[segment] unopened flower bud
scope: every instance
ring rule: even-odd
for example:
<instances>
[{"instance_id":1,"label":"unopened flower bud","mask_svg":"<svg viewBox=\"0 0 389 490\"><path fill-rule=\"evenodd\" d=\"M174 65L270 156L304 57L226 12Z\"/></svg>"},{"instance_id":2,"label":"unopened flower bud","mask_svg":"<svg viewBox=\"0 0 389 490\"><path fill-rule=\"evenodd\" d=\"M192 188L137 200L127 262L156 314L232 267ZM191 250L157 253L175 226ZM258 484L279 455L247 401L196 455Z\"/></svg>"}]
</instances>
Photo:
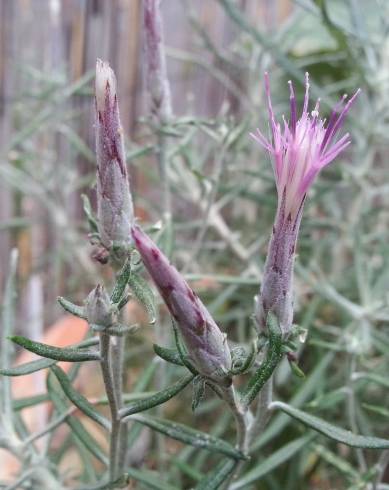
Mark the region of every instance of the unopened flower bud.
<instances>
[{"instance_id":1,"label":"unopened flower bud","mask_svg":"<svg viewBox=\"0 0 389 490\"><path fill-rule=\"evenodd\" d=\"M113 245L126 247L132 243L130 230L133 222L133 206L126 166L123 133L120 121L116 88L116 77L107 63L97 59L96 70L95 95L96 99L96 145L97 167L97 194L99 230L101 241L108 250Z\"/></svg>"},{"instance_id":2,"label":"unopened flower bud","mask_svg":"<svg viewBox=\"0 0 389 490\"><path fill-rule=\"evenodd\" d=\"M167 123L172 115L170 88L167 76L165 52L163 41L163 31L162 20L160 10L160 0L143 0L143 15L144 35L145 41L146 79L149 97L150 97L151 111L158 120L162 123Z\"/></svg>"},{"instance_id":3,"label":"unopened flower bud","mask_svg":"<svg viewBox=\"0 0 389 490\"><path fill-rule=\"evenodd\" d=\"M103 285L97 285L89 294L86 300L85 309L87 320L90 325L96 325L104 327L108 327L112 325L114 319L113 316L113 312L110 300L110 298L105 289Z\"/></svg>"},{"instance_id":4,"label":"unopened flower bud","mask_svg":"<svg viewBox=\"0 0 389 490\"><path fill-rule=\"evenodd\" d=\"M188 353L199 373L222 385L229 385L231 381L229 373L231 369L231 356L225 333L222 333L206 308L181 275L158 248L155 243L136 225L132 230L135 245L141 255L144 264L151 276L175 321L188 351Z\"/></svg>"}]
</instances>

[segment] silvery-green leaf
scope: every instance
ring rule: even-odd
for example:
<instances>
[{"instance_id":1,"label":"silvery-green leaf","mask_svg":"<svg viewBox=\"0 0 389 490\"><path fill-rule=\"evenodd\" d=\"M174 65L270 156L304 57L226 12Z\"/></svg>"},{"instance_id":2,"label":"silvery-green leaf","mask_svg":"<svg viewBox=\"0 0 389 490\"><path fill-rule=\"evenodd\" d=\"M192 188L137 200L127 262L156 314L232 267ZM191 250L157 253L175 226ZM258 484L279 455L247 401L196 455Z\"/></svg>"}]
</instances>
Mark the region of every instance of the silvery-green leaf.
<instances>
[{"instance_id":1,"label":"silvery-green leaf","mask_svg":"<svg viewBox=\"0 0 389 490\"><path fill-rule=\"evenodd\" d=\"M242 403L247 406L250 405L264 385L270 377L282 358L282 333L275 316L270 312L267 317L267 323L269 340L269 344L265 360L263 361L261 365L253 375L250 380L242 396Z\"/></svg>"},{"instance_id":2,"label":"silvery-green leaf","mask_svg":"<svg viewBox=\"0 0 389 490\"><path fill-rule=\"evenodd\" d=\"M208 434L191 428L185 425L168 420L155 417L138 415L132 415L131 419L147 426L158 432L187 444L210 451L224 454L235 459L246 459L245 455L240 451L228 443L223 440Z\"/></svg>"},{"instance_id":3,"label":"silvery-green leaf","mask_svg":"<svg viewBox=\"0 0 389 490\"><path fill-rule=\"evenodd\" d=\"M6 369L0 369L0 375L9 376L20 376L30 374L35 372L49 367L56 363L56 361L51 359L39 359L24 364Z\"/></svg>"},{"instance_id":4,"label":"silvery-green leaf","mask_svg":"<svg viewBox=\"0 0 389 490\"><path fill-rule=\"evenodd\" d=\"M96 219L93 214L92 209L89 198L86 194L82 194L81 196L83 204L83 209L87 218L89 226L91 232L96 233L98 232L98 224Z\"/></svg>"},{"instance_id":5,"label":"silvery-green leaf","mask_svg":"<svg viewBox=\"0 0 389 490\"><path fill-rule=\"evenodd\" d=\"M136 298L145 308L148 314L150 324L154 324L156 320L156 316L155 301L154 295L150 287L146 281L139 275L134 272L133 271L130 275L128 283L130 287L133 294Z\"/></svg>"},{"instance_id":6,"label":"silvery-green leaf","mask_svg":"<svg viewBox=\"0 0 389 490\"><path fill-rule=\"evenodd\" d=\"M174 349L173 349L162 347L156 344L153 344L153 348L155 353L160 357L166 361L173 364L183 366L184 364L179 353Z\"/></svg>"},{"instance_id":7,"label":"silvery-green leaf","mask_svg":"<svg viewBox=\"0 0 389 490\"><path fill-rule=\"evenodd\" d=\"M202 376L198 375L193 380L193 386L192 407L192 411L194 412L203 398L205 393L205 380Z\"/></svg>"},{"instance_id":8,"label":"silvery-green leaf","mask_svg":"<svg viewBox=\"0 0 389 490\"><path fill-rule=\"evenodd\" d=\"M144 411L164 403L172 398L185 388L192 380L194 376L192 374L188 374L169 387L152 395L152 396L139 400L133 402L126 406L120 410L119 414L122 419L130 415L140 412Z\"/></svg>"},{"instance_id":9,"label":"silvery-green leaf","mask_svg":"<svg viewBox=\"0 0 389 490\"><path fill-rule=\"evenodd\" d=\"M65 420L69 426L73 434L85 447L90 452L100 461L104 464L108 464L108 459L104 453L96 439L89 433L78 419L70 415ZM47 387L48 393L56 411L60 414L68 410L69 406L63 392L62 394L55 384L55 380L54 376L51 372L47 378Z\"/></svg>"},{"instance_id":10,"label":"silvery-green leaf","mask_svg":"<svg viewBox=\"0 0 389 490\"><path fill-rule=\"evenodd\" d=\"M271 404L270 409L279 409L290 416L329 438L352 447L355 447L369 449L389 449L389 440L371 436L365 436L353 433L349 431L329 423L316 416L307 413L282 402L276 401Z\"/></svg>"},{"instance_id":11,"label":"silvery-green leaf","mask_svg":"<svg viewBox=\"0 0 389 490\"><path fill-rule=\"evenodd\" d=\"M130 256L126 261L120 272L117 274L116 282L110 297L112 304L118 304L123 297L131 274L131 261Z\"/></svg>"},{"instance_id":12,"label":"silvery-green leaf","mask_svg":"<svg viewBox=\"0 0 389 490\"><path fill-rule=\"evenodd\" d=\"M83 319L87 319L86 318L85 308L81 306L75 305L75 304L60 296L57 300L64 310L73 315Z\"/></svg>"},{"instance_id":13,"label":"silvery-green leaf","mask_svg":"<svg viewBox=\"0 0 389 490\"><path fill-rule=\"evenodd\" d=\"M55 365L50 368L58 380L64 392L71 402L84 413L97 423L106 429L110 430L111 425L109 421L100 413L96 410L94 406L82 395L75 390L72 385L70 380L64 371L58 366Z\"/></svg>"},{"instance_id":14,"label":"silvery-green leaf","mask_svg":"<svg viewBox=\"0 0 389 490\"><path fill-rule=\"evenodd\" d=\"M194 490L216 490L220 488L222 484L233 472L236 466L237 462L231 459L227 459L222 461L199 482L196 486Z\"/></svg>"},{"instance_id":15,"label":"silvery-green leaf","mask_svg":"<svg viewBox=\"0 0 389 490\"><path fill-rule=\"evenodd\" d=\"M75 348L61 348L33 341L21 336L11 336L10 340L30 351L43 357L60 361L76 362L100 360L100 356L98 352L89 351Z\"/></svg>"}]
</instances>

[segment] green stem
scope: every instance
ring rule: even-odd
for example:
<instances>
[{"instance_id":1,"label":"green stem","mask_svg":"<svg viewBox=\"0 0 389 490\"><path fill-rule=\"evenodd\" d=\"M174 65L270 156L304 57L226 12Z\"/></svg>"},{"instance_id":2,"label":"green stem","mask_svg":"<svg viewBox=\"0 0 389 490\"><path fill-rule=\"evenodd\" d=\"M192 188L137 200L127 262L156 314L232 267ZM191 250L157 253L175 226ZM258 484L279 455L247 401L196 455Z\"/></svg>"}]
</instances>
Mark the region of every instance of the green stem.
<instances>
[{"instance_id":1,"label":"green stem","mask_svg":"<svg viewBox=\"0 0 389 490\"><path fill-rule=\"evenodd\" d=\"M123 398L123 372L124 360L125 336L115 338L116 342L112 344L112 370L115 387L117 406L118 411L117 416L120 420L119 411L124 407ZM127 451L127 442L128 428L127 423L120 421L118 439L118 447L117 449L118 453L117 457L118 471L117 477L121 476L124 470Z\"/></svg>"},{"instance_id":2,"label":"green stem","mask_svg":"<svg viewBox=\"0 0 389 490\"><path fill-rule=\"evenodd\" d=\"M231 410L235 419L236 431L236 447L245 454L247 454L249 449L249 442L251 429L253 418L251 411L241 403L233 385L227 389L222 389L219 387L220 394ZM245 461L239 461L234 471L225 482L225 487L230 488L231 481L237 477L241 471Z\"/></svg>"},{"instance_id":3,"label":"green stem","mask_svg":"<svg viewBox=\"0 0 389 490\"><path fill-rule=\"evenodd\" d=\"M111 337L104 332L101 332L100 337L100 351L101 359L100 363L106 392L110 409L112 424L110 438L109 471L111 481L114 481L117 476L118 470L118 462L119 440L121 428L121 424L118 414L118 410L117 383L114 382L114 376L111 352Z\"/></svg>"}]
</instances>

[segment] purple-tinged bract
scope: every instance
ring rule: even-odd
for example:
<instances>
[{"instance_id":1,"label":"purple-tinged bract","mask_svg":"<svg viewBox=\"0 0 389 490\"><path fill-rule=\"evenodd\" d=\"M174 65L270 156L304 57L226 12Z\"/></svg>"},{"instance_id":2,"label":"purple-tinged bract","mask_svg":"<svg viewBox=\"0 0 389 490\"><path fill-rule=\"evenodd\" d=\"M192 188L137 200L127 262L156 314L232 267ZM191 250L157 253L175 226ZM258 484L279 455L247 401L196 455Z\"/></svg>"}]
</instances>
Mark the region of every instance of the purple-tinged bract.
<instances>
[{"instance_id":1,"label":"purple-tinged bract","mask_svg":"<svg viewBox=\"0 0 389 490\"><path fill-rule=\"evenodd\" d=\"M231 356L225 334L222 333L206 308L181 275L157 246L139 227L134 226L132 232L134 243L142 258L143 262L159 291L164 301L175 321L183 339L189 355L198 371L205 376L220 384L229 385L231 381L229 373L231 366Z\"/></svg>"}]
</instances>

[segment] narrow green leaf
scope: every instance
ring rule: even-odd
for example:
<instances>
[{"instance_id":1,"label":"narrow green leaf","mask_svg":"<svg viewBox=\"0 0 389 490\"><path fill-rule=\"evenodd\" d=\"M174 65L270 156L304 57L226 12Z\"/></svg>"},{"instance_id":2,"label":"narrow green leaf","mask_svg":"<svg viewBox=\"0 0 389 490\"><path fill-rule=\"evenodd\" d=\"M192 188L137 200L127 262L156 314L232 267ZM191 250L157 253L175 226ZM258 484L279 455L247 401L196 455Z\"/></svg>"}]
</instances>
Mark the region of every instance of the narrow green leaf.
<instances>
[{"instance_id":1,"label":"narrow green leaf","mask_svg":"<svg viewBox=\"0 0 389 490\"><path fill-rule=\"evenodd\" d=\"M228 443L223 440L200 431L195 430L182 424L176 423L168 420L150 416L132 415L130 419L141 423L167 436L193 446L215 452L224 454L233 458L240 459L246 459L242 452L238 450Z\"/></svg>"},{"instance_id":2,"label":"narrow green leaf","mask_svg":"<svg viewBox=\"0 0 389 490\"><path fill-rule=\"evenodd\" d=\"M276 408L281 410L287 414L303 423L303 424L332 439L338 442L354 447L369 449L389 449L389 440L379 438L370 436L364 436L356 434L329 423L317 417L302 411L282 402L276 401L271 404L270 408L272 409Z\"/></svg>"},{"instance_id":3,"label":"narrow green leaf","mask_svg":"<svg viewBox=\"0 0 389 490\"><path fill-rule=\"evenodd\" d=\"M154 151L154 146L152 145L147 145L147 146L134 149L135 150L129 150L126 155L126 159L127 163L141 156L145 155Z\"/></svg>"},{"instance_id":4,"label":"narrow green leaf","mask_svg":"<svg viewBox=\"0 0 389 490\"><path fill-rule=\"evenodd\" d=\"M84 307L80 306L79 306L60 296L57 299L58 303L62 306L64 310L73 315L86 320L86 316Z\"/></svg>"},{"instance_id":5,"label":"narrow green leaf","mask_svg":"<svg viewBox=\"0 0 389 490\"><path fill-rule=\"evenodd\" d=\"M56 361L49 359L39 359L24 364L6 369L0 369L0 375L7 376L20 376L30 374L35 372L49 367L56 363Z\"/></svg>"},{"instance_id":6,"label":"narrow green leaf","mask_svg":"<svg viewBox=\"0 0 389 490\"><path fill-rule=\"evenodd\" d=\"M389 411L387 408L380 406L363 403L362 406L366 409L373 412L385 417L389 418Z\"/></svg>"},{"instance_id":7,"label":"narrow green leaf","mask_svg":"<svg viewBox=\"0 0 389 490\"><path fill-rule=\"evenodd\" d=\"M292 404L297 407L302 406L320 386L320 380L322 380L330 366L334 358L334 352L327 352L317 364L312 372L307 376L306 380L298 391L293 397L291 401ZM268 426L264 431L252 445L250 449L250 454L267 444L284 430L291 422L290 417L283 413L280 413L273 417Z\"/></svg>"},{"instance_id":8,"label":"narrow green leaf","mask_svg":"<svg viewBox=\"0 0 389 490\"><path fill-rule=\"evenodd\" d=\"M233 472L236 466L237 462L233 460L229 459L222 461L203 479L196 485L195 490L215 490L219 489L222 484Z\"/></svg>"},{"instance_id":9,"label":"narrow green leaf","mask_svg":"<svg viewBox=\"0 0 389 490\"><path fill-rule=\"evenodd\" d=\"M49 400L49 398L47 394L43 394L39 395L35 395L35 396L19 398L13 401L13 406L15 410L20 410L45 402Z\"/></svg>"},{"instance_id":10,"label":"narrow green leaf","mask_svg":"<svg viewBox=\"0 0 389 490\"><path fill-rule=\"evenodd\" d=\"M131 273L131 259L132 258L128 257L124 265L119 273L117 277L116 282L110 297L112 304L118 304L121 300L125 292L127 284L128 284Z\"/></svg>"},{"instance_id":11,"label":"narrow green leaf","mask_svg":"<svg viewBox=\"0 0 389 490\"><path fill-rule=\"evenodd\" d=\"M254 340L250 345L250 349L249 353L244 353L246 354L233 357L233 366L231 372L235 375L244 373L250 369L255 360L257 352L257 344Z\"/></svg>"},{"instance_id":12,"label":"narrow green leaf","mask_svg":"<svg viewBox=\"0 0 389 490\"><path fill-rule=\"evenodd\" d=\"M91 232L97 233L98 231L98 224L96 219L93 214L92 209L89 198L86 194L81 194L81 198L83 203L83 209L87 219Z\"/></svg>"},{"instance_id":13,"label":"narrow green leaf","mask_svg":"<svg viewBox=\"0 0 389 490\"><path fill-rule=\"evenodd\" d=\"M100 341L98 336L94 336L94 337L87 338L76 344L67 347L70 348L86 348L92 346L99 345Z\"/></svg>"},{"instance_id":14,"label":"narrow green leaf","mask_svg":"<svg viewBox=\"0 0 389 490\"><path fill-rule=\"evenodd\" d=\"M96 439L92 436L89 433L78 419L72 416L67 416L66 421L72 431L72 433L85 447L91 453L101 462L106 465L108 464L108 459L100 447L100 446ZM68 409L68 404L64 395L58 391L58 388L53 384L54 378L51 372L47 378L47 389L51 400L57 412L60 414Z\"/></svg>"},{"instance_id":15,"label":"narrow green leaf","mask_svg":"<svg viewBox=\"0 0 389 490\"><path fill-rule=\"evenodd\" d=\"M203 398L205 393L205 378L200 375L198 375L194 377L193 382L193 386L192 407L191 406L192 410L194 413Z\"/></svg>"},{"instance_id":16,"label":"narrow green leaf","mask_svg":"<svg viewBox=\"0 0 389 490\"><path fill-rule=\"evenodd\" d=\"M99 352L87 351L75 348L61 348L33 341L21 336L11 336L10 340L30 351L35 353L43 357L60 361L77 362L100 360Z\"/></svg>"},{"instance_id":17,"label":"narrow green leaf","mask_svg":"<svg viewBox=\"0 0 389 490\"><path fill-rule=\"evenodd\" d=\"M267 317L267 325L268 329L269 345L266 358L258 369L251 378L242 396L242 403L247 406L250 405L264 385L270 377L282 358L282 334L276 318L273 313L269 313Z\"/></svg>"},{"instance_id":18,"label":"narrow green leaf","mask_svg":"<svg viewBox=\"0 0 389 490\"><path fill-rule=\"evenodd\" d=\"M150 287L146 281L139 275L133 272L130 275L128 282L130 287L133 294L138 300L145 308L148 314L150 324L154 324L156 320L156 315L155 302L154 295Z\"/></svg>"},{"instance_id":19,"label":"narrow green leaf","mask_svg":"<svg viewBox=\"0 0 389 490\"><path fill-rule=\"evenodd\" d=\"M291 458L304 447L313 439L312 435L307 435L292 441L273 453L262 462L255 466L252 470L248 472L241 478L232 484L231 490L237 490L241 488L245 488L254 482L257 481Z\"/></svg>"},{"instance_id":20,"label":"narrow green leaf","mask_svg":"<svg viewBox=\"0 0 389 490\"><path fill-rule=\"evenodd\" d=\"M119 414L121 418L152 408L166 402L172 398L185 388L192 380L195 376L191 374L188 374L169 387L164 390L158 392L151 396L138 401L136 401L128 405L121 410L120 410Z\"/></svg>"},{"instance_id":21,"label":"narrow green leaf","mask_svg":"<svg viewBox=\"0 0 389 490\"><path fill-rule=\"evenodd\" d=\"M183 366L184 364L181 359L181 357L179 353L174 349L173 349L162 347L156 344L153 344L153 348L155 353L160 357L166 361L173 364Z\"/></svg>"},{"instance_id":22,"label":"narrow green leaf","mask_svg":"<svg viewBox=\"0 0 389 490\"><path fill-rule=\"evenodd\" d=\"M197 460L196 463L186 462L181 458L179 453L176 457L171 458L171 464L181 472L183 476L187 476L196 482L200 482L203 478L204 474L193 465L199 466ZM189 448L192 449L194 452L194 448Z\"/></svg>"},{"instance_id":23,"label":"narrow green leaf","mask_svg":"<svg viewBox=\"0 0 389 490\"><path fill-rule=\"evenodd\" d=\"M143 371L139 378L138 378L132 391L132 395L143 394L148 386L151 382L156 371L159 365L159 361L155 358ZM141 424L134 422L136 423L132 423L128 432L127 443L128 448L132 448L142 433L144 428ZM124 395L124 399L126 399L126 395Z\"/></svg>"},{"instance_id":24,"label":"narrow green leaf","mask_svg":"<svg viewBox=\"0 0 389 490\"><path fill-rule=\"evenodd\" d=\"M377 373L358 373L358 377L354 379L356 380L365 379L374 382L383 386L387 388L389 388L389 381L388 377L376 374Z\"/></svg>"},{"instance_id":25,"label":"narrow green leaf","mask_svg":"<svg viewBox=\"0 0 389 490\"><path fill-rule=\"evenodd\" d=\"M342 458L340 458L337 452L333 452L331 451L323 445L319 444L314 444L312 450L318 454L321 458L329 464L333 466L338 470L344 474L347 478L355 481L359 480L360 476L358 471L346 460Z\"/></svg>"},{"instance_id":26,"label":"narrow green leaf","mask_svg":"<svg viewBox=\"0 0 389 490\"><path fill-rule=\"evenodd\" d=\"M127 475L122 475L121 477L114 481L108 482L107 481L100 483L96 485L91 485L80 487L76 490L112 490L122 488L128 488L128 484L129 476Z\"/></svg>"},{"instance_id":27,"label":"narrow green leaf","mask_svg":"<svg viewBox=\"0 0 389 490\"><path fill-rule=\"evenodd\" d=\"M110 430L111 426L110 422L102 415L96 411L95 407L82 395L75 390L72 385L71 382L65 372L58 366L55 365L50 368L58 380L64 392L71 402L84 413L97 423L107 430Z\"/></svg>"},{"instance_id":28,"label":"narrow green leaf","mask_svg":"<svg viewBox=\"0 0 389 490\"><path fill-rule=\"evenodd\" d=\"M293 374L298 377L301 378L305 378L305 374L299 366L295 361L291 361L290 360L289 365Z\"/></svg>"},{"instance_id":29,"label":"narrow green leaf","mask_svg":"<svg viewBox=\"0 0 389 490\"><path fill-rule=\"evenodd\" d=\"M250 122L249 118L245 118L241 123L231 128L225 138L224 144L227 149L232 150L235 145L243 138L241 137L247 134Z\"/></svg>"},{"instance_id":30,"label":"narrow green leaf","mask_svg":"<svg viewBox=\"0 0 389 490\"><path fill-rule=\"evenodd\" d=\"M325 410L333 407L343 401L348 394L348 390L346 387L342 387L325 393L320 393L318 397L315 398L305 405L306 408L311 409L316 409Z\"/></svg>"},{"instance_id":31,"label":"narrow green leaf","mask_svg":"<svg viewBox=\"0 0 389 490\"><path fill-rule=\"evenodd\" d=\"M143 470L139 470L134 468L130 468L126 470L129 477L133 479L142 483L147 486L147 488L158 490L178 490L178 488L173 486L168 483L164 482L160 474L142 469Z\"/></svg>"},{"instance_id":32,"label":"narrow green leaf","mask_svg":"<svg viewBox=\"0 0 389 490\"><path fill-rule=\"evenodd\" d=\"M164 225L160 235L158 239L158 245L168 258L171 259L173 251L174 245L174 228L173 223L170 217L169 217L164 220Z\"/></svg>"},{"instance_id":33,"label":"narrow green leaf","mask_svg":"<svg viewBox=\"0 0 389 490\"><path fill-rule=\"evenodd\" d=\"M157 359L153 359L153 360L143 371L141 375L137 380L135 385L132 391L133 394L142 393L144 392L151 382L156 371L158 367L159 363Z\"/></svg>"},{"instance_id":34,"label":"narrow green leaf","mask_svg":"<svg viewBox=\"0 0 389 490\"><path fill-rule=\"evenodd\" d=\"M176 323L172 317L172 324L174 335L175 342L177 349L177 351L184 366L193 374L197 375L198 373L197 371L189 360L189 359L186 348L182 342Z\"/></svg>"}]
</instances>

